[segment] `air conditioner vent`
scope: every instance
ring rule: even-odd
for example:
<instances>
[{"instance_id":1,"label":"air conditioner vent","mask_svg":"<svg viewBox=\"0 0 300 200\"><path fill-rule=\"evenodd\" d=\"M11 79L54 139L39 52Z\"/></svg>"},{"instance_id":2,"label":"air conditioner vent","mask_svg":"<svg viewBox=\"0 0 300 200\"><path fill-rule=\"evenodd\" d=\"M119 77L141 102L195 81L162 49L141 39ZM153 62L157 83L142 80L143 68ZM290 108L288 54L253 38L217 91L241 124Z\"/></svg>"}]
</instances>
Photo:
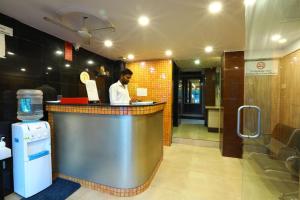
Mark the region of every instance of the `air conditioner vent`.
<instances>
[{"instance_id":1,"label":"air conditioner vent","mask_svg":"<svg viewBox=\"0 0 300 200\"><path fill-rule=\"evenodd\" d=\"M282 0L284 1L280 1L280 5L279 10L281 10L281 22L287 22L300 21L300 1L298 0Z\"/></svg>"}]
</instances>

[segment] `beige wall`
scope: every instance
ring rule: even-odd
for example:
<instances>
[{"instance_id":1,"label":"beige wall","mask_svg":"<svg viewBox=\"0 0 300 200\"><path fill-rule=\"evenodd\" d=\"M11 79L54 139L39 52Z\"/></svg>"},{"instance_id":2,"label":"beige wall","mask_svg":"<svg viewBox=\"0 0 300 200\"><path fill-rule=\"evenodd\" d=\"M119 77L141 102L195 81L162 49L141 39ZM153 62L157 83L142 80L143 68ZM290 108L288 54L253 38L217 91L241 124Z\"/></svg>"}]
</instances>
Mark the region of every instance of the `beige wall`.
<instances>
[{"instance_id":1,"label":"beige wall","mask_svg":"<svg viewBox=\"0 0 300 200\"><path fill-rule=\"evenodd\" d=\"M280 122L292 127L296 128L300 128L300 50L296 50L298 51L292 53L285 56L280 60L281 72L280 105Z\"/></svg>"},{"instance_id":2,"label":"beige wall","mask_svg":"<svg viewBox=\"0 0 300 200\"><path fill-rule=\"evenodd\" d=\"M244 89L244 105L258 105L261 109L261 121L262 119L261 127L264 134L271 134L274 128L279 120L279 110L280 88L280 71L277 75L265 75L249 76L245 76ZM247 111L244 120L244 127L249 129L252 131L256 131L256 123L257 119L256 112L251 112Z\"/></svg>"},{"instance_id":3,"label":"beige wall","mask_svg":"<svg viewBox=\"0 0 300 200\"><path fill-rule=\"evenodd\" d=\"M292 128L300 128L300 49L283 57L279 60L279 74L271 76L245 76L244 100L245 104L258 105L262 110L262 130L264 134L269 134L274 133L274 129L277 124L283 124ZM256 118L255 113L248 113L244 120L244 127L253 130L256 125ZM286 141L285 133L277 133L276 138L282 141Z\"/></svg>"}]
</instances>

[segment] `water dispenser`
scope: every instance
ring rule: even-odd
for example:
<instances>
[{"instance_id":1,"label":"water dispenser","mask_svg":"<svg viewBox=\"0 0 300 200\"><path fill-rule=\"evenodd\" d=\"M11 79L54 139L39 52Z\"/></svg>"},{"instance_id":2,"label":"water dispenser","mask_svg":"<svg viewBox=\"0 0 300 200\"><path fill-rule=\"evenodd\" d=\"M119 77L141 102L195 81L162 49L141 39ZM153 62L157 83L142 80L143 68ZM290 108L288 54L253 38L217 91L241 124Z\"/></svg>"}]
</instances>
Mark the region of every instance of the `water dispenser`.
<instances>
[{"instance_id":1,"label":"water dispenser","mask_svg":"<svg viewBox=\"0 0 300 200\"><path fill-rule=\"evenodd\" d=\"M42 92L39 90L20 90L17 92L18 104L18 119L23 120L22 122L12 124L12 139L13 161L14 189L15 193L27 198L43 190L52 184L52 175L51 152L51 142L50 127L47 121L39 121L39 119L43 117L42 100Z\"/></svg>"},{"instance_id":2,"label":"water dispenser","mask_svg":"<svg viewBox=\"0 0 300 200\"><path fill-rule=\"evenodd\" d=\"M50 129L48 122L43 121L36 121L38 122L26 123L16 123L12 125L13 137L13 160L14 182L14 189L16 193L26 198L31 196L37 193L46 188L52 184L51 150Z\"/></svg>"},{"instance_id":3,"label":"water dispenser","mask_svg":"<svg viewBox=\"0 0 300 200\"><path fill-rule=\"evenodd\" d=\"M22 89L17 91L18 107L17 117L19 120L26 121L32 121L41 119L43 116L43 92L40 90L36 90Z\"/></svg>"}]
</instances>

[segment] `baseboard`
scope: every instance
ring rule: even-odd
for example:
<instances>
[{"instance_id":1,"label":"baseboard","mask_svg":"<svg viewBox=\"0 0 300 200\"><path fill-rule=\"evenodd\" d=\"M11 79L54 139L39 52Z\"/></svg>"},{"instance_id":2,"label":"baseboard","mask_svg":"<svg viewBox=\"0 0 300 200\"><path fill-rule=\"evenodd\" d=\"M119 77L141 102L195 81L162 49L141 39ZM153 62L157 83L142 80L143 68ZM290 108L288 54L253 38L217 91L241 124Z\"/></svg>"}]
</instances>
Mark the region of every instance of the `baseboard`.
<instances>
[{"instance_id":1,"label":"baseboard","mask_svg":"<svg viewBox=\"0 0 300 200\"><path fill-rule=\"evenodd\" d=\"M214 132L218 133L219 132L219 128L212 128L208 127L208 132Z\"/></svg>"}]
</instances>

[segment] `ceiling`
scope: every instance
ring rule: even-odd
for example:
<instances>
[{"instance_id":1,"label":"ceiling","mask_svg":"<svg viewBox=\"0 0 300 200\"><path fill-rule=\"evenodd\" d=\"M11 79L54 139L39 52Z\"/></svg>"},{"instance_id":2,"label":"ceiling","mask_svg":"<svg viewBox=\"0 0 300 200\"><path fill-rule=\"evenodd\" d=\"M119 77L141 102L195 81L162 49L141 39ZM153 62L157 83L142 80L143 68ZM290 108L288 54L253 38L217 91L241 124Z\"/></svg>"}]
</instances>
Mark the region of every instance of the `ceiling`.
<instances>
[{"instance_id":1,"label":"ceiling","mask_svg":"<svg viewBox=\"0 0 300 200\"><path fill-rule=\"evenodd\" d=\"M245 19L246 21L246 48L245 46L246 54L246 59L271 58L280 57L286 54L286 52L291 52L292 50L284 51L300 40L300 0L267 0L261 1L257 0L255 6L248 6L246 9L246 15ZM279 34L288 41L282 44L272 41L271 38L275 34ZM295 49L299 48L299 44L297 48Z\"/></svg>"},{"instance_id":2,"label":"ceiling","mask_svg":"<svg viewBox=\"0 0 300 200\"><path fill-rule=\"evenodd\" d=\"M173 50L173 58L181 68L186 69L196 70L200 68L214 65L219 58L223 51L244 50L245 30L244 6L242 0L221 0L223 3L223 12L214 15L209 13L207 8L211 0L98 0L53 0L49 1L41 0L28 0L24 1L16 0L0 0L0 12L16 19L28 25L72 43L77 42L82 43L81 38L75 33L56 25L50 23L43 20L44 16L63 20L74 28L78 28L82 26L82 21L79 16L83 13L88 14L92 19L89 26L96 28L103 25L100 19L107 19L114 24L116 28L116 32L106 31L96 31L90 45L80 45L91 51L112 59L118 59L131 53L135 55L135 60L161 59L165 57L164 53L167 48ZM137 19L140 15L147 15L150 19L150 25L146 27L138 26ZM105 48L102 42L106 39L111 39L114 43L113 48ZM204 53L204 47L211 44L214 48L214 52L208 54ZM201 65L195 65L192 61L198 57L201 61ZM78 14L77 19L74 13ZM213 63L209 63L212 59Z\"/></svg>"},{"instance_id":3,"label":"ceiling","mask_svg":"<svg viewBox=\"0 0 300 200\"><path fill-rule=\"evenodd\" d=\"M205 59L201 59L200 64L198 64L198 65L194 63L194 59L187 59L175 60L175 62L177 66L181 66L181 71L185 71L189 72L198 71L204 68L211 68L220 67L221 63L221 57L219 56L214 56L216 57L211 56L209 57L205 57Z\"/></svg>"}]
</instances>

